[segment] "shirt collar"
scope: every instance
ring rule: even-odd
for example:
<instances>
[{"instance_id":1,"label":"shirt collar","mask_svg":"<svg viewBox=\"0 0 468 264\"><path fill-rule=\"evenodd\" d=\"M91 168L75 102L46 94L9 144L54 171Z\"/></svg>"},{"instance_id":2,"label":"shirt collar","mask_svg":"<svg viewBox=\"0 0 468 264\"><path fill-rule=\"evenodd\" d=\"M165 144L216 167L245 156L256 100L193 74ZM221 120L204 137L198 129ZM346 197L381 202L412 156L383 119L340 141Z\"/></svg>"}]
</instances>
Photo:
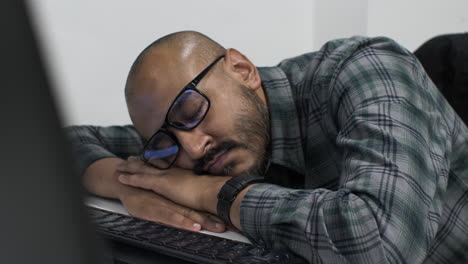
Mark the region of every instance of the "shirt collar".
<instances>
[{"instance_id":1,"label":"shirt collar","mask_svg":"<svg viewBox=\"0 0 468 264\"><path fill-rule=\"evenodd\" d=\"M262 67L258 68L262 81L262 85L265 92L268 103L270 116L271 145L270 146L271 153L270 162L284 166L302 174L305 172L305 167L304 156L298 117L290 84L283 70L278 67Z\"/></svg>"}]
</instances>

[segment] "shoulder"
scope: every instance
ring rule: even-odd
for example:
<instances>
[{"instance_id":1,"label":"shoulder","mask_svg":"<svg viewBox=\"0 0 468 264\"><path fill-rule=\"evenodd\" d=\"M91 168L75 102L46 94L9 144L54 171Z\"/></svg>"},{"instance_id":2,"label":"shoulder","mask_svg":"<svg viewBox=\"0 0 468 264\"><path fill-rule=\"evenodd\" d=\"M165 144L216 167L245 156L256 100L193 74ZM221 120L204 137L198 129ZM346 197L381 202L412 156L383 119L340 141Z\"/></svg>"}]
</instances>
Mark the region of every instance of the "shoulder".
<instances>
[{"instance_id":1,"label":"shoulder","mask_svg":"<svg viewBox=\"0 0 468 264\"><path fill-rule=\"evenodd\" d=\"M295 98L300 99L302 104L314 102L314 108L327 105L336 111L345 96L351 96L349 103L356 105L362 103L366 96L383 95L388 94L390 98L394 98L394 89L387 89L389 85L394 88L396 83L401 82L407 84L416 78L421 78L424 71L413 54L390 38L382 37L369 38L360 36L350 38L333 40L328 42L318 51L283 60L279 65L284 72L291 86L292 92ZM379 90L373 92L373 88ZM372 100L378 98L368 98Z\"/></svg>"},{"instance_id":2,"label":"shoulder","mask_svg":"<svg viewBox=\"0 0 468 264\"><path fill-rule=\"evenodd\" d=\"M304 54L281 61L278 66L285 72L292 84L297 84L305 78L321 82L330 81L334 74L349 63L358 63L358 60L363 59L388 55L405 58L414 57L411 53L395 41L386 37L376 37L372 38L359 36L355 36L350 38L337 39L326 42L318 51Z\"/></svg>"},{"instance_id":3,"label":"shoulder","mask_svg":"<svg viewBox=\"0 0 468 264\"><path fill-rule=\"evenodd\" d=\"M352 38L332 40L323 45L319 51L284 60L279 65L283 70L288 78L296 104L305 115L311 115L310 112L319 113L322 121L326 115L336 121L345 121L355 110L379 103L401 103L410 104L422 109L427 109L433 105L445 106L437 89L430 80L416 57L409 51L392 39L384 37L369 38L357 36Z\"/></svg>"}]
</instances>

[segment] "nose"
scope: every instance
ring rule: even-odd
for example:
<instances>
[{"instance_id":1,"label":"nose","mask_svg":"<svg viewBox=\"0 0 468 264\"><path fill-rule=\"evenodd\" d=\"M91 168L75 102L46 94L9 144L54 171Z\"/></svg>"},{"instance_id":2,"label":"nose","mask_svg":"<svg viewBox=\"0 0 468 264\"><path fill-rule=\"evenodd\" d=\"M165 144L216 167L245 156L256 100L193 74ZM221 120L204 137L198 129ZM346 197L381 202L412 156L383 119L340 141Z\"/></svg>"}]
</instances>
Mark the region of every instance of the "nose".
<instances>
[{"instance_id":1,"label":"nose","mask_svg":"<svg viewBox=\"0 0 468 264\"><path fill-rule=\"evenodd\" d=\"M213 138L209 135L205 133L198 127L188 131L179 130L175 129L172 131L176 136L183 151L187 154L190 159L195 160L202 158L206 153L213 141Z\"/></svg>"}]
</instances>

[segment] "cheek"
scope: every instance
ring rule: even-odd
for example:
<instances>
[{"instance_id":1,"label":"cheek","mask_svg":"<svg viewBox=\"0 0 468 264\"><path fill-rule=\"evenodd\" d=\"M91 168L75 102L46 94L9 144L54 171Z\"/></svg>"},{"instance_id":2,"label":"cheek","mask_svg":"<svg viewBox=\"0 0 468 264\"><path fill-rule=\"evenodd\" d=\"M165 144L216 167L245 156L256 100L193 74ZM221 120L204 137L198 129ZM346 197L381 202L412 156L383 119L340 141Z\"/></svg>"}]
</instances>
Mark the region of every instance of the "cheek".
<instances>
[{"instance_id":1,"label":"cheek","mask_svg":"<svg viewBox=\"0 0 468 264\"><path fill-rule=\"evenodd\" d=\"M251 170L255 165L255 160L259 157L255 157L253 153L244 149L242 149L236 154L239 154L233 157L237 164L232 172L232 176L236 176L246 172L247 171Z\"/></svg>"},{"instance_id":2,"label":"cheek","mask_svg":"<svg viewBox=\"0 0 468 264\"><path fill-rule=\"evenodd\" d=\"M225 90L219 92L213 99L211 102L210 110L205 118L204 122L207 121L205 125L206 132L210 134L214 137L218 139L224 139L228 138L232 139L236 139L234 133L236 118L235 119L236 114L239 110L239 105L238 98L234 95L228 93L226 88Z\"/></svg>"},{"instance_id":3,"label":"cheek","mask_svg":"<svg viewBox=\"0 0 468 264\"><path fill-rule=\"evenodd\" d=\"M186 153L182 150L181 150L178 155L177 159L174 164L175 166L186 169L193 169L194 164L193 163L193 162Z\"/></svg>"}]
</instances>

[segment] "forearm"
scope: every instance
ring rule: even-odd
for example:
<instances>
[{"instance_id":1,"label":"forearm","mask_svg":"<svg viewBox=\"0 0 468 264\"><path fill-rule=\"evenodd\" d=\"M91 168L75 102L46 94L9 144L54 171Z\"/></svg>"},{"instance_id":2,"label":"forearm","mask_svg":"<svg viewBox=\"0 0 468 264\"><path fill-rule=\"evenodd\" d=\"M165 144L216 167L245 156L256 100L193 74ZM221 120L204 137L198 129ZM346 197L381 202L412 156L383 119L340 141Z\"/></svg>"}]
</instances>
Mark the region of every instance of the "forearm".
<instances>
[{"instance_id":1,"label":"forearm","mask_svg":"<svg viewBox=\"0 0 468 264\"><path fill-rule=\"evenodd\" d=\"M399 262L403 259L409 263L420 263L427 249L425 242L434 239L431 235L430 226L427 216L427 207L416 202L419 206L411 209L403 208L409 204L409 199L394 196L394 207L386 207L370 193L356 193L349 189L341 189L337 191L332 191L323 189L307 190L295 190L269 184L260 184L249 190L243 199L240 210L241 222L244 234L253 242L267 247L286 248L312 262L317 256L325 263L384 263ZM401 259L394 259L398 255Z\"/></svg>"},{"instance_id":2,"label":"forearm","mask_svg":"<svg viewBox=\"0 0 468 264\"><path fill-rule=\"evenodd\" d=\"M254 187L257 184L254 184L247 187L238 194L231 207L230 212L230 218L232 223L238 230L243 231L240 222L240 210L242 201L250 188Z\"/></svg>"},{"instance_id":3,"label":"forearm","mask_svg":"<svg viewBox=\"0 0 468 264\"><path fill-rule=\"evenodd\" d=\"M116 170L116 168L123 160L119 158L103 158L92 163L86 170L83 176L83 183L85 187L89 192L100 196L117 199L122 199L122 196L129 193L134 192L137 188L122 184L118 180L118 176L119 174Z\"/></svg>"},{"instance_id":4,"label":"forearm","mask_svg":"<svg viewBox=\"0 0 468 264\"><path fill-rule=\"evenodd\" d=\"M88 168L95 162L104 158L117 157L126 159L128 156L137 155L142 148L143 140L133 126L112 126L108 127L88 126L71 126L64 129L70 142L71 142L75 156L77 168L80 175L83 175Z\"/></svg>"},{"instance_id":5,"label":"forearm","mask_svg":"<svg viewBox=\"0 0 468 264\"><path fill-rule=\"evenodd\" d=\"M205 187L202 187L205 191L202 198L202 210L209 212L215 215L217 214L217 196L220 191L222 187L229 179L229 177L221 177L203 176L207 179ZM232 204L230 211L230 219L232 223L238 230L242 231L242 228L240 224L240 206L243 199L248 190L256 185L254 184L248 186L239 193L236 197Z\"/></svg>"}]
</instances>

